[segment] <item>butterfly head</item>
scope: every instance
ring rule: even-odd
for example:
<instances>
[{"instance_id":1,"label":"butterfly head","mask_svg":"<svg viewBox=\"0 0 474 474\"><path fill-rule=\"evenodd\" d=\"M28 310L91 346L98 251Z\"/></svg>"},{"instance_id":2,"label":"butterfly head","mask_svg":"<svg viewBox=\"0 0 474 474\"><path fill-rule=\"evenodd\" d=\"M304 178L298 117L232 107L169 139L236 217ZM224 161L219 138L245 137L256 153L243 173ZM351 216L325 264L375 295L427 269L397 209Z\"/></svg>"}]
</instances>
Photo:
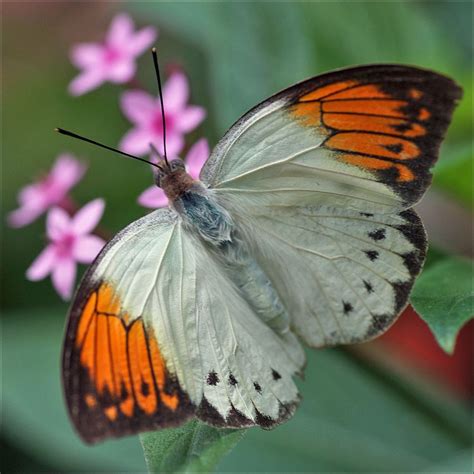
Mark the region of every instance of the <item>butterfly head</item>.
<instances>
[{"instance_id":1,"label":"butterfly head","mask_svg":"<svg viewBox=\"0 0 474 474\"><path fill-rule=\"evenodd\" d=\"M162 188L168 198L173 201L179 197L185 192L191 188L194 182L193 178L186 172L184 161L178 158L177 158L167 162L161 161L155 173L155 183L158 187Z\"/></svg>"}]
</instances>

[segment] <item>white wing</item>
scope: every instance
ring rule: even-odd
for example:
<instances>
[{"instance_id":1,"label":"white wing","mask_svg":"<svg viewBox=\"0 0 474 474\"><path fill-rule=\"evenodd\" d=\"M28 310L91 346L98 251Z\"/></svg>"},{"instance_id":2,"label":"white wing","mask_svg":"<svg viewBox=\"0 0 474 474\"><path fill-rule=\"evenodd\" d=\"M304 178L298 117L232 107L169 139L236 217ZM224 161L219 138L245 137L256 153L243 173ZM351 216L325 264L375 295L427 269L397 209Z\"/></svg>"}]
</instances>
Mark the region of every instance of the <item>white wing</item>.
<instances>
[{"instance_id":1,"label":"white wing","mask_svg":"<svg viewBox=\"0 0 474 474\"><path fill-rule=\"evenodd\" d=\"M338 71L313 78L282 91L251 110L230 129L212 153L201 174L201 178L221 205L229 211L255 259L271 281L291 319L292 328L310 345L319 346L367 340L384 331L405 306L414 280L425 260L426 236L416 213L404 211L421 198L431 179L430 170L461 90L452 80L430 71L395 65L373 65Z\"/></svg>"},{"instance_id":2,"label":"white wing","mask_svg":"<svg viewBox=\"0 0 474 474\"><path fill-rule=\"evenodd\" d=\"M301 371L305 355L295 336L288 330L277 334L262 322L245 301L198 237L194 237L185 230L179 217L169 210L158 210L133 224L123 231L108 245L84 280L73 308L64 358L65 372L73 375L82 372L83 382L65 379L65 386L71 412L88 409L81 401L92 394L103 408L99 414L89 408L89 416L101 417L107 405L116 407L119 416L104 423L103 432L88 434L81 417L73 418L83 435L92 439L112 435L176 424L193 412L208 423L229 426L261 425L265 427L279 423L292 414L298 402L298 393L291 376ZM117 369L109 379L95 368L93 360L106 358L97 347L93 350L95 356L88 357L88 337L94 337L90 330L87 337L81 336L81 319L88 318L88 302L93 300L96 310L93 317L97 319L94 327L99 327L100 318L121 319L129 335L136 324L143 325L145 347L127 355L135 402L139 413L123 410L121 402L125 395L114 389L113 378L117 379ZM150 372L154 372L157 398L162 398L165 404L146 399L150 394L150 387L141 388ZM148 353L151 362L156 351L158 362L148 364L136 359L141 352ZM112 354L113 364L120 364L121 354ZM140 345L138 340L126 342L130 346ZM176 394L175 402L165 400ZM127 389L127 378L123 377L123 386ZM92 425L86 413L82 418Z\"/></svg>"},{"instance_id":3,"label":"white wing","mask_svg":"<svg viewBox=\"0 0 474 474\"><path fill-rule=\"evenodd\" d=\"M413 283L424 261L426 248L426 239L423 227L414 211L404 211L398 214L372 214L322 206L293 208L272 206L264 207L240 200L236 200L232 209L234 218L245 240L250 243L252 255L268 276L291 317L292 328L308 345L316 347L365 341L374 337L386 330L405 306Z\"/></svg>"}]
</instances>

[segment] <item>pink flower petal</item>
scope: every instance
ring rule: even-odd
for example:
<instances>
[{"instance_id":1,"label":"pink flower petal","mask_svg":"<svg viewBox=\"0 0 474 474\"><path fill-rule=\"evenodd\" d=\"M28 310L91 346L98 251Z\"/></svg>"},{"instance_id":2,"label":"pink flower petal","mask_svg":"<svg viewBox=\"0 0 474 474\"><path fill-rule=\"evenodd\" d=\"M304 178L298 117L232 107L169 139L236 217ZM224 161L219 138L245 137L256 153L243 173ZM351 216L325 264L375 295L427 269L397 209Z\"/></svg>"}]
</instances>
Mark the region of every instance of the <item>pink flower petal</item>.
<instances>
[{"instance_id":1,"label":"pink flower petal","mask_svg":"<svg viewBox=\"0 0 474 474\"><path fill-rule=\"evenodd\" d=\"M124 59L123 60L117 61L109 65L106 75L108 80L114 83L123 83L131 80L134 75L136 70L136 66L134 60Z\"/></svg>"},{"instance_id":2,"label":"pink flower petal","mask_svg":"<svg viewBox=\"0 0 474 474\"><path fill-rule=\"evenodd\" d=\"M154 209L155 208L164 207L168 205L168 199L163 190L154 185L148 188L144 191L140 195L137 200L141 206Z\"/></svg>"},{"instance_id":3,"label":"pink flower petal","mask_svg":"<svg viewBox=\"0 0 474 474\"><path fill-rule=\"evenodd\" d=\"M185 160L187 171L195 180L199 178L200 171L209 156L210 152L208 143L206 139L204 138L199 140L190 148Z\"/></svg>"},{"instance_id":4,"label":"pink flower petal","mask_svg":"<svg viewBox=\"0 0 474 474\"><path fill-rule=\"evenodd\" d=\"M78 96L90 91L96 88L104 82L105 78L102 68L92 68L80 74L69 84L68 90L71 95Z\"/></svg>"},{"instance_id":5,"label":"pink flower petal","mask_svg":"<svg viewBox=\"0 0 474 474\"><path fill-rule=\"evenodd\" d=\"M133 22L131 18L128 14L124 13L120 13L114 17L108 31L107 36L107 43L119 47L123 47L128 41L133 32L134 27Z\"/></svg>"},{"instance_id":6,"label":"pink flower petal","mask_svg":"<svg viewBox=\"0 0 474 474\"><path fill-rule=\"evenodd\" d=\"M185 144L184 139L182 135L178 133L170 133L166 135L166 139L167 153L169 159L176 158L182 150ZM161 140L157 148L160 153L164 153L163 148L163 143ZM158 145L155 140L155 145Z\"/></svg>"},{"instance_id":7,"label":"pink flower petal","mask_svg":"<svg viewBox=\"0 0 474 474\"><path fill-rule=\"evenodd\" d=\"M39 183L35 183L22 187L18 194L18 200L21 205L33 203L38 201L38 199L41 199L41 187Z\"/></svg>"},{"instance_id":8,"label":"pink flower petal","mask_svg":"<svg viewBox=\"0 0 474 474\"><path fill-rule=\"evenodd\" d=\"M22 227L29 224L39 217L45 210L45 206L25 205L9 213L7 217L7 221L10 226L14 228Z\"/></svg>"},{"instance_id":9,"label":"pink flower petal","mask_svg":"<svg viewBox=\"0 0 474 474\"><path fill-rule=\"evenodd\" d=\"M179 132L187 133L191 131L195 128L202 122L206 115L204 108L197 106L187 106L186 109L180 112L174 118L174 125Z\"/></svg>"},{"instance_id":10,"label":"pink flower petal","mask_svg":"<svg viewBox=\"0 0 474 474\"><path fill-rule=\"evenodd\" d=\"M53 207L49 212L47 216L46 225L48 238L54 241L59 239L69 230L71 221L69 216L66 211L61 208L57 207Z\"/></svg>"},{"instance_id":11,"label":"pink flower petal","mask_svg":"<svg viewBox=\"0 0 474 474\"><path fill-rule=\"evenodd\" d=\"M183 73L178 72L171 75L164 85L163 90L163 98L166 114L174 114L181 110L186 104L189 97L189 87L187 78Z\"/></svg>"},{"instance_id":12,"label":"pink flower petal","mask_svg":"<svg viewBox=\"0 0 474 474\"><path fill-rule=\"evenodd\" d=\"M149 144L155 141L153 136L148 130L141 128L134 128L127 133L122 139L118 147L123 151L130 154L137 155L144 155L150 152L150 148Z\"/></svg>"},{"instance_id":13,"label":"pink flower petal","mask_svg":"<svg viewBox=\"0 0 474 474\"><path fill-rule=\"evenodd\" d=\"M103 55L103 46L96 43L82 43L72 47L70 55L72 63L79 68L83 69L88 68L95 65L100 63L102 59Z\"/></svg>"},{"instance_id":14,"label":"pink flower petal","mask_svg":"<svg viewBox=\"0 0 474 474\"><path fill-rule=\"evenodd\" d=\"M52 271L52 282L54 287L59 294L64 300L68 300L71 298L73 290L76 274L76 263L71 259L61 259L55 263L55 265Z\"/></svg>"},{"instance_id":15,"label":"pink flower petal","mask_svg":"<svg viewBox=\"0 0 474 474\"><path fill-rule=\"evenodd\" d=\"M156 29L152 27L146 27L135 33L128 43L127 48L130 53L136 56L140 54L151 46L155 41L158 35Z\"/></svg>"},{"instance_id":16,"label":"pink flower petal","mask_svg":"<svg viewBox=\"0 0 474 474\"><path fill-rule=\"evenodd\" d=\"M40 280L46 277L51 271L54 265L55 261L55 252L54 245L48 245L37 257L30 266L27 270L26 276L29 280L34 281Z\"/></svg>"},{"instance_id":17,"label":"pink flower petal","mask_svg":"<svg viewBox=\"0 0 474 474\"><path fill-rule=\"evenodd\" d=\"M86 165L82 163L69 154L62 154L57 159L51 171L50 175L54 180L56 185L62 189L67 191L81 180L86 170Z\"/></svg>"},{"instance_id":18,"label":"pink flower petal","mask_svg":"<svg viewBox=\"0 0 474 474\"><path fill-rule=\"evenodd\" d=\"M70 229L74 235L85 235L92 231L98 224L103 214L105 206L105 203L103 199L98 198L90 202L81 208L74 216L71 220L71 224Z\"/></svg>"},{"instance_id":19,"label":"pink flower petal","mask_svg":"<svg viewBox=\"0 0 474 474\"><path fill-rule=\"evenodd\" d=\"M73 251L73 256L78 262L87 264L92 262L96 257L104 246L106 241L95 235L84 235L77 238L74 244Z\"/></svg>"},{"instance_id":20,"label":"pink flower petal","mask_svg":"<svg viewBox=\"0 0 474 474\"><path fill-rule=\"evenodd\" d=\"M133 90L122 94L120 101L121 108L124 114L131 122L143 125L145 124L149 124L154 117L156 108L154 98L149 94L143 91Z\"/></svg>"}]
</instances>

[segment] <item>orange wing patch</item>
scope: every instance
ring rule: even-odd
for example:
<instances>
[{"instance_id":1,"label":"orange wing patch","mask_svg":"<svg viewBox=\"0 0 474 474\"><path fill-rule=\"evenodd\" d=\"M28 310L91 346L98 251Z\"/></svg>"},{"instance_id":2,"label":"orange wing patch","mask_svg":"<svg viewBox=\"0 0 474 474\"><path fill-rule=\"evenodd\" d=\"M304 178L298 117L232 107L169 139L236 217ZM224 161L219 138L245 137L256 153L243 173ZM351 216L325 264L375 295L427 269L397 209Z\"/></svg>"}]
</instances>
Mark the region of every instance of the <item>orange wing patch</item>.
<instances>
[{"instance_id":1,"label":"orange wing patch","mask_svg":"<svg viewBox=\"0 0 474 474\"><path fill-rule=\"evenodd\" d=\"M335 134L326 141L326 146L333 149L358 153L365 155L373 155L382 158L390 158L403 160L417 158L419 155L420 151L416 144L410 141L403 139L380 134L376 134L357 132L346 132Z\"/></svg>"},{"instance_id":2,"label":"orange wing patch","mask_svg":"<svg viewBox=\"0 0 474 474\"><path fill-rule=\"evenodd\" d=\"M337 93L331 95L330 100L346 99L356 99L369 98L367 99L379 98L381 99L390 98L390 95L381 91L376 85L370 84L368 85L361 85L354 87L347 88L341 92ZM353 84L357 84L354 80Z\"/></svg>"},{"instance_id":3,"label":"orange wing patch","mask_svg":"<svg viewBox=\"0 0 474 474\"><path fill-rule=\"evenodd\" d=\"M323 112L331 112L351 114L367 114L385 117L406 118L406 114L402 109L408 105L407 101L379 99L362 99L360 100L333 100L324 101L322 105Z\"/></svg>"},{"instance_id":4,"label":"orange wing patch","mask_svg":"<svg viewBox=\"0 0 474 474\"><path fill-rule=\"evenodd\" d=\"M338 82L324 86L303 95L299 100L300 102L309 101L320 100L335 93L352 87L359 83L356 81L349 80L345 81Z\"/></svg>"},{"instance_id":5,"label":"orange wing patch","mask_svg":"<svg viewBox=\"0 0 474 474\"><path fill-rule=\"evenodd\" d=\"M121 313L121 303L112 286L102 283L99 287L90 293L79 317L74 342L74 348L84 380L80 385L79 405L99 418L100 412L108 423L122 423L116 431L121 433L125 419L129 430L140 419L146 418L162 420L164 412L164 425L169 426L170 414L180 411L180 404L187 415L191 404L176 382L171 381L156 338L152 331L145 326L142 318L137 318L130 322L130 316ZM81 432L88 441L90 436ZM146 429L142 425L139 430Z\"/></svg>"},{"instance_id":6,"label":"orange wing patch","mask_svg":"<svg viewBox=\"0 0 474 474\"><path fill-rule=\"evenodd\" d=\"M292 106L292 113L293 117L302 122L306 126L312 127L317 127L321 125L321 102L302 102Z\"/></svg>"},{"instance_id":7,"label":"orange wing patch","mask_svg":"<svg viewBox=\"0 0 474 474\"><path fill-rule=\"evenodd\" d=\"M323 146L334 151L337 158L352 165L369 170L394 170L395 182L404 183L416 180L415 165L406 161L410 160L414 162L422 156L422 150L417 140L425 138L429 132L427 124L432 115L423 101L426 94L417 87L404 86L399 84L392 84L392 91L386 84L364 83L361 79L336 82L305 93L289 106L288 110L292 118L297 120L303 125L309 127L317 127L319 132L328 136Z\"/></svg>"},{"instance_id":8,"label":"orange wing patch","mask_svg":"<svg viewBox=\"0 0 474 474\"><path fill-rule=\"evenodd\" d=\"M343 131L350 131L355 129L369 132L373 132L390 135L397 135L405 137L414 137L421 136L426 134L426 129L417 123L413 123L408 126L405 120L398 119L387 117L380 117L360 114L354 115L343 113L324 113L324 121L327 127Z\"/></svg>"}]
</instances>

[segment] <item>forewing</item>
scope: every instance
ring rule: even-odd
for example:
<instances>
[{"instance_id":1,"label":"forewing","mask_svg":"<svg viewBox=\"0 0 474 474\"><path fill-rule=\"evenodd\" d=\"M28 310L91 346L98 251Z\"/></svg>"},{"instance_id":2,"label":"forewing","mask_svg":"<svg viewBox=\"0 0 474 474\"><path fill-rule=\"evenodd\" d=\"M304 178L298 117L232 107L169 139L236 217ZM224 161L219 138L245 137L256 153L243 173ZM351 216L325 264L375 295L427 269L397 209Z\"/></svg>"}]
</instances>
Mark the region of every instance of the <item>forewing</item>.
<instances>
[{"instance_id":1,"label":"forewing","mask_svg":"<svg viewBox=\"0 0 474 474\"><path fill-rule=\"evenodd\" d=\"M292 414L298 400L298 393L291 376L302 368L304 357L302 350L294 335L279 336L266 326L255 314L207 251L203 243L183 229L181 220L170 210L159 210L129 226L108 244L84 278L72 307L67 329L63 358L64 390L71 418L82 437L89 442L180 424L195 413L209 423L221 426L273 425L282 421Z\"/></svg>"},{"instance_id":2,"label":"forewing","mask_svg":"<svg viewBox=\"0 0 474 474\"><path fill-rule=\"evenodd\" d=\"M455 103L461 96L461 90L451 79L430 71L411 67L391 65L373 65L342 70L315 77L276 94L244 115L227 133L217 146L202 171L200 178L220 195L233 196L243 193L254 196L256 206L270 202L285 205L317 205L338 206L360 211L389 213L410 207L422 196L431 180L430 169L436 160L440 143L448 125Z\"/></svg>"},{"instance_id":3,"label":"forewing","mask_svg":"<svg viewBox=\"0 0 474 474\"><path fill-rule=\"evenodd\" d=\"M139 279L147 278L152 267L157 265L157 253L150 250L164 246L171 236L177 220L169 211L159 211L134 223L121 232L106 246L83 278L71 308L63 351L63 385L70 416L77 430L84 440L91 443L110 437L117 437L159 427L178 425L194 413L194 408L188 396L180 386L178 379L170 372L161 352L161 345L167 343L145 319L143 314L128 310L126 299L132 291L138 291L134 283Z\"/></svg>"}]
</instances>

